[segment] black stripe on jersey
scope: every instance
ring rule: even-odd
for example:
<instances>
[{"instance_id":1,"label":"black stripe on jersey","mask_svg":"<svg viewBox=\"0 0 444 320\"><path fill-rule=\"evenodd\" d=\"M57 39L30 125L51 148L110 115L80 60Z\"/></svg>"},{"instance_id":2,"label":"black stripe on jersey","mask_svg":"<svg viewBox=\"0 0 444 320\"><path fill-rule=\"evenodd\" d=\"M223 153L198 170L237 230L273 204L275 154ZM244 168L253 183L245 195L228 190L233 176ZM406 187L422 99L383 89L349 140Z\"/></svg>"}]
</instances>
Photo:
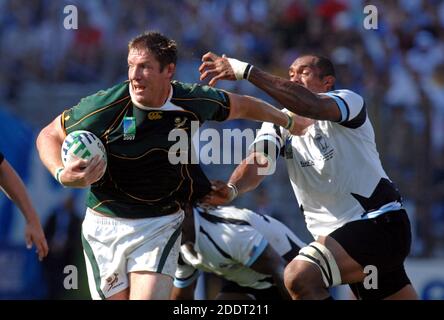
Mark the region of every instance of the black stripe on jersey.
<instances>
[{"instance_id":1,"label":"black stripe on jersey","mask_svg":"<svg viewBox=\"0 0 444 320\"><path fill-rule=\"evenodd\" d=\"M278 145L268 140L260 140L255 143L253 147L254 152L261 152L268 156L270 155L269 153L269 149L271 146L271 149L273 144L275 148L275 152L276 158L278 154L279 156L280 151ZM258 144L262 144L263 146L263 148L257 148ZM264 134L260 136L270 136L274 137L270 134Z\"/></svg>"},{"instance_id":2,"label":"black stripe on jersey","mask_svg":"<svg viewBox=\"0 0 444 320\"><path fill-rule=\"evenodd\" d=\"M277 135L282 139L282 137L281 133L280 128L279 126L275 124L274 126L273 124L273 127Z\"/></svg>"},{"instance_id":3,"label":"black stripe on jersey","mask_svg":"<svg viewBox=\"0 0 444 320\"><path fill-rule=\"evenodd\" d=\"M178 259L178 264L181 265L187 265L187 264L183 259L182 255L180 253Z\"/></svg>"},{"instance_id":4,"label":"black stripe on jersey","mask_svg":"<svg viewBox=\"0 0 444 320\"><path fill-rule=\"evenodd\" d=\"M287 235L286 236L288 241L290 245L290 250L285 253L282 257L288 262L292 261L297 255L301 248Z\"/></svg>"},{"instance_id":5,"label":"black stripe on jersey","mask_svg":"<svg viewBox=\"0 0 444 320\"><path fill-rule=\"evenodd\" d=\"M384 205L388 203L397 201L400 202L402 201L401 195L395 185L389 180L385 178L381 178L371 195L367 198L358 194L352 193L351 194L360 204L364 209L365 211L362 216L372 211L377 210Z\"/></svg>"},{"instance_id":6,"label":"black stripe on jersey","mask_svg":"<svg viewBox=\"0 0 444 320\"><path fill-rule=\"evenodd\" d=\"M204 230L201 225L200 230L200 232L206 236L219 252L221 255L227 259L232 259L232 257L220 248L217 244L205 230Z\"/></svg>"},{"instance_id":7,"label":"black stripe on jersey","mask_svg":"<svg viewBox=\"0 0 444 320\"><path fill-rule=\"evenodd\" d=\"M355 129L363 125L366 120L367 116L366 107L365 103L364 103L362 108L358 115L352 120L340 123L341 125L346 127L348 128Z\"/></svg>"},{"instance_id":8,"label":"black stripe on jersey","mask_svg":"<svg viewBox=\"0 0 444 320\"><path fill-rule=\"evenodd\" d=\"M206 220L210 222L215 224L220 223L228 224L241 225L250 225L250 223L246 221L232 218L225 218L213 215L205 211L202 211L198 210L199 214Z\"/></svg>"},{"instance_id":9,"label":"black stripe on jersey","mask_svg":"<svg viewBox=\"0 0 444 320\"><path fill-rule=\"evenodd\" d=\"M2 163L4 159L4 155L0 152L0 165Z\"/></svg>"},{"instance_id":10,"label":"black stripe on jersey","mask_svg":"<svg viewBox=\"0 0 444 320\"><path fill-rule=\"evenodd\" d=\"M285 142L283 138L281 133L280 128L278 125L274 125L273 127L276 133L281 139L283 142L281 148L277 154L283 157L285 156Z\"/></svg>"}]
</instances>

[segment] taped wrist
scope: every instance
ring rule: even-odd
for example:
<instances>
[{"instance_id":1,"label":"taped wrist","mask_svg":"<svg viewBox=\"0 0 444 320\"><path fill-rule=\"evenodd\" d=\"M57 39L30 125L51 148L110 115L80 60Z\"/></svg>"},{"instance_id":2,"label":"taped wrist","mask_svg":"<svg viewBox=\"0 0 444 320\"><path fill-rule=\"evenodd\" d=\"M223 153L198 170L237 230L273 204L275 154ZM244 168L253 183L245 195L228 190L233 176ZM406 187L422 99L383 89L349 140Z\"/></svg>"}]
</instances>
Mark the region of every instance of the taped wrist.
<instances>
[{"instance_id":1,"label":"taped wrist","mask_svg":"<svg viewBox=\"0 0 444 320\"><path fill-rule=\"evenodd\" d=\"M292 117L288 114L287 113L288 120L287 124L284 128L289 131L291 131L292 128L294 124L294 121Z\"/></svg>"},{"instance_id":2,"label":"taped wrist","mask_svg":"<svg viewBox=\"0 0 444 320\"><path fill-rule=\"evenodd\" d=\"M60 178L61 173L64 169L64 167L59 167L55 170L54 175L54 177L56 181L57 181L62 185L64 184L62 183Z\"/></svg>"},{"instance_id":3,"label":"taped wrist","mask_svg":"<svg viewBox=\"0 0 444 320\"><path fill-rule=\"evenodd\" d=\"M231 66L233 70L235 76L237 80L241 80L244 79L248 80L251 70L253 67L252 65L242 61L232 58L227 58L227 59Z\"/></svg>"},{"instance_id":4,"label":"taped wrist","mask_svg":"<svg viewBox=\"0 0 444 320\"><path fill-rule=\"evenodd\" d=\"M237 197L239 194L239 192L237 186L232 183L228 183L227 185L231 190L230 198L229 200L230 202L237 198Z\"/></svg>"}]
</instances>

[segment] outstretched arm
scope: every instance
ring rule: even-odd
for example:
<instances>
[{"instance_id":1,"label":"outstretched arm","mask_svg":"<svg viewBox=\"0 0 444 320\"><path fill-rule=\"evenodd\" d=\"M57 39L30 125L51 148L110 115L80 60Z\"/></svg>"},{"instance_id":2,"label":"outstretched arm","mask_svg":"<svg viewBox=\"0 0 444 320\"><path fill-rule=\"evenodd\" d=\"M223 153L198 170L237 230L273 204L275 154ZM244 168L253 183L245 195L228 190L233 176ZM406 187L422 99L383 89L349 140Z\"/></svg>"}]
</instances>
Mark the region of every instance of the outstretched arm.
<instances>
[{"instance_id":1,"label":"outstretched arm","mask_svg":"<svg viewBox=\"0 0 444 320\"><path fill-rule=\"evenodd\" d=\"M267 93L289 110L302 116L314 119L336 121L341 120L341 115L335 101L328 96L316 94L296 83L286 79L272 75L241 61L223 56L221 57L213 53L209 52L202 57L203 62L198 70L202 73L200 79L203 80L210 77L209 85L214 86L220 80L237 80L246 79L259 88Z\"/></svg>"},{"instance_id":2,"label":"outstretched arm","mask_svg":"<svg viewBox=\"0 0 444 320\"><path fill-rule=\"evenodd\" d=\"M230 178L228 184L218 181L213 182L212 186L213 190L200 201L204 203L215 206L222 205L226 205L233 201L237 196L255 189L262 181L265 178L269 161L263 153L257 152L253 152L237 166Z\"/></svg>"},{"instance_id":3,"label":"outstretched arm","mask_svg":"<svg viewBox=\"0 0 444 320\"><path fill-rule=\"evenodd\" d=\"M6 194L19 208L23 214L26 220L25 235L26 244L29 250L34 242L36 246L39 260L42 260L48 253L48 245L38 216L27 193L24 183L13 168L5 158L0 165L0 187L4 190Z\"/></svg>"},{"instance_id":4,"label":"outstretched arm","mask_svg":"<svg viewBox=\"0 0 444 320\"><path fill-rule=\"evenodd\" d=\"M293 128L293 120L285 113L264 101L253 97L239 95L231 93L227 93L230 99L230 105L231 107L230 114L227 120L234 119L246 119L272 123L290 130Z\"/></svg>"}]
</instances>

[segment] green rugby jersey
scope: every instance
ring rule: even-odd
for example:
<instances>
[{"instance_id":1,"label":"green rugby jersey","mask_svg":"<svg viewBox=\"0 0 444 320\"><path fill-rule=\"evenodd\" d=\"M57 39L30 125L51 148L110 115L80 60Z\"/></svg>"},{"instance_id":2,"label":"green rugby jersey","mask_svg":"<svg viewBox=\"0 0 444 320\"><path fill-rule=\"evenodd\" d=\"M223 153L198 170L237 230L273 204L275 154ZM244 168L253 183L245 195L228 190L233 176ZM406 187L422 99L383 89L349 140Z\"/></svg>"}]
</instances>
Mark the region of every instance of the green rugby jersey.
<instances>
[{"instance_id":1,"label":"green rugby jersey","mask_svg":"<svg viewBox=\"0 0 444 320\"><path fill-rule=\"evenodd\" d=\"M171 164L168 158L168 151L177 141L168 141L168 135L172 129L179 128L184 130L188 133L189 150L193 150L190 146L191 121L199 121L200 125L207 120L223 121L229 116L230 106L228 95L223 91L209 87L172 81L172 97L160 108L146 110L136 107L132 102L129 91L129 82L127 81L83 99L76 106L64 111L61 118L62 126L67 134L77 130L87 130L99 137L107 150L108 163L106 172L100 180L91 186L87 201L87 206L106 215L130 218L152 217L170 214L179 210L181 203L193 202L209 192L212 186L198 164Z\"/></svg>"}]
</instances>

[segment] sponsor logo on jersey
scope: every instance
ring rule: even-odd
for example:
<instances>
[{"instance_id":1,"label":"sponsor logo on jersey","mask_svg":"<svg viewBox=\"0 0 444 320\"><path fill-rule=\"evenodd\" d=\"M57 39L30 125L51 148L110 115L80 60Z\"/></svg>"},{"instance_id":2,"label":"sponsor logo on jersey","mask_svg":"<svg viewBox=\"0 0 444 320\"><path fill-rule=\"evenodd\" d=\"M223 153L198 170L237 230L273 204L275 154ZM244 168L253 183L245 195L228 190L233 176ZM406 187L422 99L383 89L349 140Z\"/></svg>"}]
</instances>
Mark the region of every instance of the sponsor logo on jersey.
<instances>
[{"instance_id":1,"label":"sponsor logo on jersey","mask_svg":"<svg viewBox=\"0 0 444 320\"><path fill-rule=\"evenodd\" d=\"M162 119L162 112L158 111L153 111L155 112L149 112L147 117L148 117L149 120L158 120Z\"/></svg>"}]
</instances>

